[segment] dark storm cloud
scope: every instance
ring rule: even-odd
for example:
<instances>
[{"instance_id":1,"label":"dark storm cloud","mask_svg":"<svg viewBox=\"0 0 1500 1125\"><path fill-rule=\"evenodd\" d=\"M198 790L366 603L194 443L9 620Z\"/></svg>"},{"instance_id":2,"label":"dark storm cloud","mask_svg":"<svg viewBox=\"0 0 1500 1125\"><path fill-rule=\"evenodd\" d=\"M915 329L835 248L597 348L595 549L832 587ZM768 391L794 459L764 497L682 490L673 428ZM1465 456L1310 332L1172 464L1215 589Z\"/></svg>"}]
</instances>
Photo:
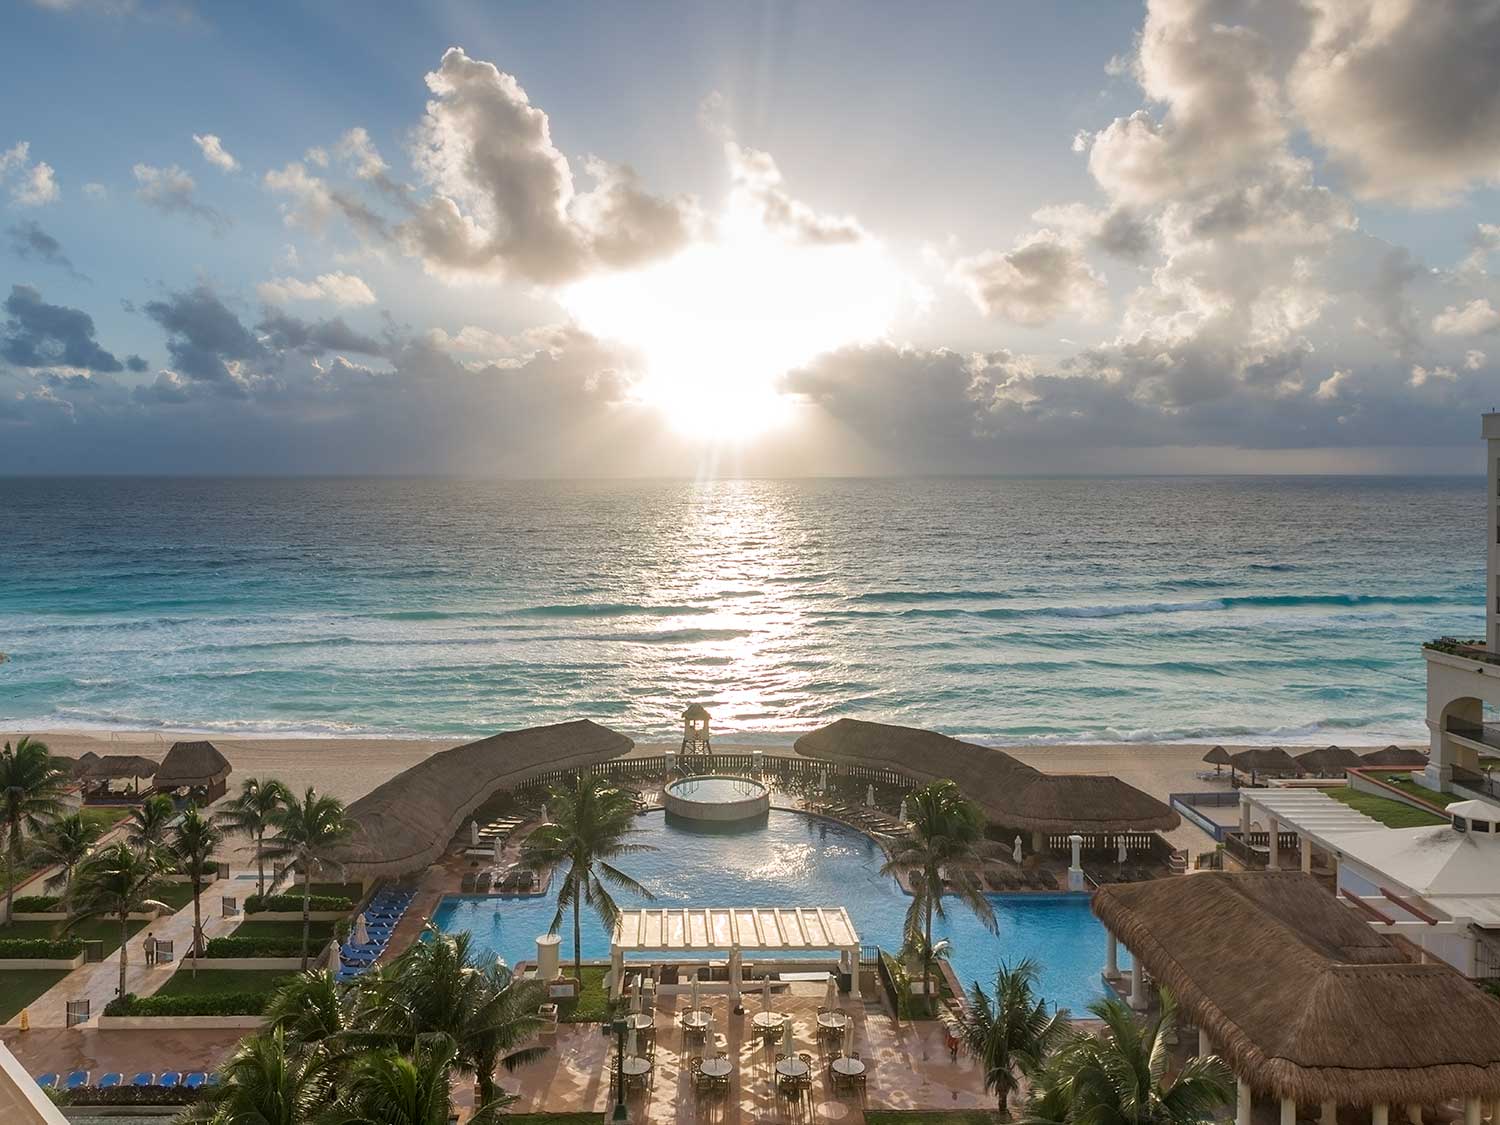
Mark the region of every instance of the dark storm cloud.
<instances>
[{"instance_id":1,"label":"dark storm cloud","mask_svg":"<svg viewBox=\"0 0 1500 1125\"><path fill-rule=\"evenodd\" d=\"M102 372L117 372L123 369L121 362L96 342L94 322L88 314L77 309L46 303L37 289L24 285L14 285L4 305L8 317L0 357L17 366L28 368L67 366Z\"/></svg>"},{"instance_id":2,"label":"dark storm cloud","mask_svg":"<svg viewBox=\"0 0 1500 1125\"><path fill-rule=\"evenodd\" d=\"M276 309L267 309L257 328L266 338L271 347L281 350L294 350L318 353L326 351L351 351L373 356L384 355L387 349L382 342L352 329L340 316L320 321L306 321Z\"/></svg>"},{"instance_id":3,"label":"dark storm cloud","mask_svg":"<svg viewBox=\"0 0 1500 1125\"><path fill-rule=\"evenodd\" d=\"M267 358L267 350L255 336L207 285L200 285L190 290L170 294L167 299L150 301L144 307L145 313L168 333L167 347L174 369L190 378L228 385L241 383L244 377L238 365Z\"/></svg>"},{"instance_id":4,"label":"dark storm cloud","mask_svg":"<svg viewBox=\"0 0 1500 1125\"><path fill-rule=\"evenodd\" d=\"M17 257L27 260L37 261L60 268L80 279L84 276L78 273L57 239L48 233L34 220L24 220L6 228L10 251Z\"/></svg>"}]
</instances>

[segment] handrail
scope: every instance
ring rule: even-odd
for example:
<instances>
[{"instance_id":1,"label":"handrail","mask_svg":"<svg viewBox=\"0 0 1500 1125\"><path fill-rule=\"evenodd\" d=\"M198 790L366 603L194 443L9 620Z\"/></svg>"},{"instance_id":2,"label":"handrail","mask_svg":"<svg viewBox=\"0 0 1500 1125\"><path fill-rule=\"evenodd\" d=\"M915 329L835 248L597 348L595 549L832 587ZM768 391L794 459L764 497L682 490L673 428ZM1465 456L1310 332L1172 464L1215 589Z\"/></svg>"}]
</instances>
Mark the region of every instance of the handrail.
<instances>
[{"instance_id":1,"label":"handrail","mask_svg":"<svg viewBox=\"0 0 1500 1125\"><path fill-rule=\"evenodd\" d=\"M1418 907L1409 900L1392 892L1385 888L1381 888L1381 893L1384 897L1415 917L1429 925L1437 925L1440 920Z\"/></svg>"},{"instance_id":2,"label":"handrail","mask_svg":"<svg viewBox=\"0 0 1500 1125\"><path fill-rule=\"evenodd\" d=\"M1339 892L1358 909L1374 920L1378 921L1388 926L1395 925L1395 920L1375 908L1346 888Z\"/></svg>"}]
</instances>

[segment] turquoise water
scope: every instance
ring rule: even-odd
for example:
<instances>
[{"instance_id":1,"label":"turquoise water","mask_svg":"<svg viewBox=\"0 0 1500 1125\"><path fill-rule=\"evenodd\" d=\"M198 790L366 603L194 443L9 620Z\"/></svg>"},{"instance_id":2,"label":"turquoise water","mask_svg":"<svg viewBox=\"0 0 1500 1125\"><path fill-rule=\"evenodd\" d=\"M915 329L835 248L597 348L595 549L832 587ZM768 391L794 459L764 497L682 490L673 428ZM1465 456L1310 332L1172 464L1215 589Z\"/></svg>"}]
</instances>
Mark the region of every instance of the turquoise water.
<instances>
[{"instance_id":1,"label":"turquoise water","mask_svg":"<svg viewBox=\"0 0 1500 1125\"><path fill-rule=\"evenodd\" d=\"M911 901L893 880L878 873L884 855L868 837L840 824L774 809L764 826L729 835L704 835L664 821L658 812L641 816L638 841L658 850L627 857L619 865L655 895L655 906L845 906L864 944L899 950L905 911ZM966 909L955 903L946 922L937 923L935 933L953 942L952 965L966 987L975 979L989 983L999 961L1033 957L1042 965L1041 991L1051 1002L1077 1010L1102 995L1100 973L1106 957L1104 931L1090 912L1086 895L990 895L999 921L999 935L990 935ZM483 955L503 957L509 964L535 959L535 937L547 932L556 908L554 894L525 898L458 896L443 899L433 918L443 932L468 931ZM610 943L601 923L584 912L584 958L607 960ZM564 960L572 957L571 916L562 926ZM622 892L616 899L622 905L639 904L639 900Z\"/></svg>"},{"instance_id":2,"label":"turquoise water","mask_svg":"<svg viewBox=\"0 0 1500 1125\"><path fill-rule=\"evenodd\" d=\"M671 482L516 482L378 479L0 479L0 723L10 728L187 727L228 734L468 735L586 715L638 736L669 737L686 700L707 702L719 731L770 741L848 714L927 726L989 742L1214 738L1321 743L1423 738L1421 641L1443 633L1475 634L1482 626L1485 506L1481 479L1192 478L1018 480L958 479Z\"/></svg>"}]
</instances>

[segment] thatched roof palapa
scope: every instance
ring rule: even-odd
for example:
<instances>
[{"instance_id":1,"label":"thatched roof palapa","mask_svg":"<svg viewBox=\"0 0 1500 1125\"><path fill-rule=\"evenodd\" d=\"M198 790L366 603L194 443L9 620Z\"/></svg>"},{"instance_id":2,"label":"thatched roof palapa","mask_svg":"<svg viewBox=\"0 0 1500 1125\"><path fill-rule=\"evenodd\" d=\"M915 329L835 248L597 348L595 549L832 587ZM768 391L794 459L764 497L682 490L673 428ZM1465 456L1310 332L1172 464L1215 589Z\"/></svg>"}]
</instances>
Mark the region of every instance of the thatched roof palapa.
<instances>
[{"instance_id":1,"label":"thatched roof palapa","mask_svg":"<svg viewBox=\"0 0 1500 1125\"><path fill-rule=\"evenodd\" d=\"M1350 749L1330 745L1325 747L1308 751L1297 755L1295 761L1305 770L1322 773L1330 773L1341 772L1349 768L1361 766L1365 763L1358 753Z\"/></svg>"},{"instance_id":2,"label":"thatched roof palapa","mask_svg":"<svg viewBox=\"0 0 1500 1125\"><path fill-rule=\"evenodd\" d=\"M1381 749L1362 754L1362 763L1367 766L1416 769L1425 767L1428 763L1428 756L1417 750L1401 747L1393 744Z\"/></svg>"},{"instance_id":3,"label":"thatched roof palapa","mask_svg":"<svg viewBox=\"0 0 1500 1125\"><path fill-rule=\"evenodd\" d=\"M497 791L551 771L583 768L628 754L634 743L627 737L586 719L504 733L434 754L392 778L351 804L347 811L356 826L353 836L327 857L356 877L398 876L423 868L437 860L467 817Z\"/></svg>"},{"instance_id":4,"label":"thatched roof palapa","mask_svg":"<svg viewBox=\"0 0 1500 1125\"><path fill-rule=\"evenodd\" d=\"M1280 746L1274 747L1254 747L1232 755L1231 764L1238 770L1250 773L1287 773L1296 774L1301 772L1301 766Z\"/></svg>"},{"instance_id":5,"label":"thatched roof palapa","mask_svg":"<svg viewBox=\"0 0 1500 1125\"><path fill-rule=\"evenodd\" d=\"M81 766L78 775L82 779L95 781L154 777L158 769L158 764L155 760L139 755L104 755L86 766Z\"/></svg>"},{"instance_id":6,"label":"thatched roof palapa","mask_svg":"<svg viewBox=\"0 0 1500 1125\"><path fill-rule=\"evenodd\" d=\"M1016 829L1050 832L1114 832L1168 830L1179 826L1181 817L1166 804L1112 776L1047 775L1001 751L922 729L851 719L841 719L797 739L794 749L803 756L897 770L924 780L950 779L996 823Z\"/></svg>"},{"instance_id":7,"label":"thatched roof palapa","mask_svg":"<svg viewBox=\"0 0 1500 1125\"><path fill-rule=\"evenodd\" d=\"M1304 1102L1361 1106L1385 1103L1434 1104L1453 1097L1500 1097L1500 1007L1444 962L1408 963L1399 949L1301 872L1206 873L1186 877L1104 886L1092 896L1093 911L1159 983L1175 995L1186 1021L1206 1029L1216 1052L1257 1092Z\"/></svg>"},{"instance_id":8,"label":"thatched roof palapa","mask_svg":"<svg viewBox=\"0 0 1500 1125\"><path fill-rule=\"evenodd\" d=\"M1202 758L1203 762L1217 766L1232 765L1232 758L1228 751L1221 745L1214 745Z\"/></svg>"},{"instance_id":9,"label":"thatched roof palapa","mask_svg":"<svg viewBox=\"0 0 1500 1125\"><path fill-rule=\"evenodd\" d=\"M211 742L206 741L181 741L174 743L156 771L155 782L159 788L169 789L212 786L224 781L232 770L231 764Z\"/></svg>"}]
</instances>

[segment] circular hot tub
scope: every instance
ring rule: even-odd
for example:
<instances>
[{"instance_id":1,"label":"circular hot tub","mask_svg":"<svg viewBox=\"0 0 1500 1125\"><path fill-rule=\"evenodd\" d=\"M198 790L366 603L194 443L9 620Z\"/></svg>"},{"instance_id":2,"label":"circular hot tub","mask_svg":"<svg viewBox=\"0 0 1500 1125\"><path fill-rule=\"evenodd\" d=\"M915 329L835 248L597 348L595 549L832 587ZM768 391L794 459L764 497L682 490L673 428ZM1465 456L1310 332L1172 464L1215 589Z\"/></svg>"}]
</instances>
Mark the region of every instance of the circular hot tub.
<instances>
[{"instance_id":1,"label":"circular hot tub","mask_svg":"<svg viewBox=\"0 0 1500 1125\"><path fill-rule=\"evenodd\" d=\"M663 792L663 804L668 814L685 820L726 823L765 817L770 809L770 791L765 785L749 777L722 775L705 775L686 778L670 783Z\"/></svg>"}]
</instances>

